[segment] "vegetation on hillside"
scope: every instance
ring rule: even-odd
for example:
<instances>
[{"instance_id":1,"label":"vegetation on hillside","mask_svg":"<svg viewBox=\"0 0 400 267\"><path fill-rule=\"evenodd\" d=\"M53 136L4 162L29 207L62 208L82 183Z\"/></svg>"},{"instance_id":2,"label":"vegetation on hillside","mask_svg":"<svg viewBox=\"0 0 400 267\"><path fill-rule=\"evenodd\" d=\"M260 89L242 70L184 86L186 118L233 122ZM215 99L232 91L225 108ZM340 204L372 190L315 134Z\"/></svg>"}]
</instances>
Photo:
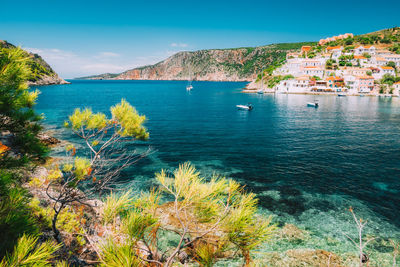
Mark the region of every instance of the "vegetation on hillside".
<instances>
[{"instance_id":1,"label":"vegetation on hillside","mask_svg":"<svg viewBox=\"0 0 400 267\"><path fill-rule=\"evenodd\" d=\"M27 65L30 69L31 74L28 80L28 81L33 82L40 80L42 77L47 76L52 76L56 75L56 74L52 68L37 54L33 54L29 53L24 50L21 49L21 53L27 58L26 63ZM5 41L0 41L0 51L4 50L5 49L10 49L15 48L15 46Z\"/></svg>"}]
</instances>

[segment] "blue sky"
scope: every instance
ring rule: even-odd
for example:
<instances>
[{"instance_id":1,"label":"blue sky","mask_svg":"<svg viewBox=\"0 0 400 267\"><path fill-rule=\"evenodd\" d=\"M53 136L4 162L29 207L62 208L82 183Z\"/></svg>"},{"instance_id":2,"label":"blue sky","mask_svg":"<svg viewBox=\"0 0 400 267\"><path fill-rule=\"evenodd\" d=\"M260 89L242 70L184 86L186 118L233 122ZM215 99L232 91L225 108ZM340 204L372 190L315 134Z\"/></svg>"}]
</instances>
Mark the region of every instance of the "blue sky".
<instances>
[{"instance_id":1,"label":"blue sky","mask_svg":"<svg viewBox=\"0 0 400 267\"><path fill-rule=\"evenodd\" d=\"M190 1L132 1L73 0L22 1L8 1L1 3L0 18L0 38L42 55L55 70L64 78L108 72L118 72L138 66L155 63L179 51L213 48L223 48L261 45L284 42L311 41L347 32L359 34L400 25L400 0L384 1L357 0L317 1L270 1L242 0L220 1L216 0Z\"/></svg>"}]
</instances>

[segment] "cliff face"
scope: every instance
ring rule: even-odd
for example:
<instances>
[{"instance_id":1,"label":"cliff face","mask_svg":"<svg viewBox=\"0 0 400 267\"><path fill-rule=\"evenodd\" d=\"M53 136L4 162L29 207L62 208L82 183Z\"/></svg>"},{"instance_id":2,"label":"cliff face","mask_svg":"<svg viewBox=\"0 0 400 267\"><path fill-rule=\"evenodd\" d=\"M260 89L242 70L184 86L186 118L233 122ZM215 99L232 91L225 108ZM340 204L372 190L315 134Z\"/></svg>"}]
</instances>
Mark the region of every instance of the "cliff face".
<instances>
[{"instance_id":1,"label":"cliff face","mask_svg":"<svg viewBox=\"0 0 400 267\"><path fill-rule=\"evenodd\" d=\"M58 75L42 57L37 54L26 52L30 57L32 59L27 63L30 65L32 72L32 77L28 83L30 85L41 85L64 84L68 84L68 82L58 76ZM5 41L0 40L0 50L6 48L15 48L15 46Z\"/></svg>"},{"instance_id":2,"label":"cliff face","mask_svg":"<svg viewBox=\"0 0 400 267\"><path fill-rule=\"evenodd\" d=\"M302 44L280 44L258 47L227 49L202 50L191 52L180 52L156 64L133 69L124 72L113 79L126 80L185 80L189 79L207 81L249 81L253 80L262 68L284 60L288 51L299 48Z\"/></svg>"}]
</instances>

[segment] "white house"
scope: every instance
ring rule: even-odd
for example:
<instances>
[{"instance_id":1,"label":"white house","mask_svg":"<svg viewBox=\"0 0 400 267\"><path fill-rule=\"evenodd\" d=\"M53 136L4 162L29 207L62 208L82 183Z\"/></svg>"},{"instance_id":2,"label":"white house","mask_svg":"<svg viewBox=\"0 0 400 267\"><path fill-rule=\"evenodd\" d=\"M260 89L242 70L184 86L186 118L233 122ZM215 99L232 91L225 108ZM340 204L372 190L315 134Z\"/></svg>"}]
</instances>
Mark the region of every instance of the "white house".
<instances>
[{"instance_id":1,"label":"white house","mask_svg":"<svg viewBox=\"0 0 400 267\"><path fill-rule=\"evenodd\" d=\"M325 65L325 60L321 59L303 59L302 62L302 67L321 67Z\"/></svg>"},{"instance_id":2,"label":"white house","mask_svg":"<svg viewBox=\"0 0 400 267\"><path fill-rule=\"evenodd\" d=\"M371 59L373 59L372 61L375 65L380 66L386 66L388 62L385 58L381 57L374 57Z\"/></svg>"},{"instance_id":3,"label":"white house","mask_svg":"<svg viewBox=\"0 0 400 267\"><path fill-rule=\"evenodd\" d=\"M372 71L368 68L350 67L345 67L339 72L337 72L343 76L349 75L360 76L364 76L368 73L366 72Z\"/></svg>"},{"instance_id":4,"label":"white house","mask_svg":"<svg viewBox=\"0 0 400 267\"><path fill-rule=\"evenodd\" d=\"M294 79L286 80L280 82L275 88L277 92L284 93L303 93L309 91L310 91L309 83L310 81L308 76L301 76Z\"/></svg>"},{"instance_id":5,"label":"white house","mask_svg":"<svg viewBox=\"0 0 400 267\"><path fill-rule=\"evenodd\" d=\"M302 74L308 76L316 76L320 78L323 78L324 74L324 68L319 67L309 66L310 67L306 67L302 68Z\"/></svg>"},{"instance_id":6,"label":"white house","mask_svg":"<svg viewBox=\"0 0 400 267\"><path fill-rule=\"evenodd\" d=\"M395 61L396 66L400 66L400 55L396 54L390 54L392 55L387 55L383 57L387 60L387 62L393 61L394 63Z\"/></svg>"},{"instance_id":7,"label":"white house","mask_svg":"<svg viewBox=\"0 0 400 267\"><path fill-rule=\"evenodd\" d=\"M351 62L353 65L357 65L358 63L358 61L361 65L365 65L369 64L370 61L371 60L363 56L359 55L354 55L354 57L351 61Z\"/></svg>"},{"instance_id":8,"label":"white house","mask_svg":"<svg viewBox=\"0 0 400 267\"><path fill-rule=\"evenodd\" d=\"M400 96L400 82L397 82L393 85L394 89L393 94L399 96Z\"/></svg>"},{"instance_id":9,"label":"white house","mask_svg":"<svg viewBox=\"0 0 400 267\"><path fill-rule=\"evenodd\" d=\"M358 93L357 82L356 83L357 78L355 76L351 75L347 75L343 77L344 79L345 84L348 88L348 93L351 94L356 94Z\"/></svg>"},{"instance_id":10,"label":"white house","mask_svg":"<svg viewBox=\"0 0 400 267\"><path fill-rule=\"evenodd\" d=\"M371 55L371 56L376 54L376 48L374 46L370 45L367 45L363 46L359 46L354 49L354 54L357 55L361 55L365 53L367 53Z\"/></svg>"},{"instance_id":11,"label":"white house","mask_svg":"<svg viewBox=\"0 0 400 267\"><path fill-rule=\"evenodd\" d=\"M393 76L395 76L396 75L395 70L393 67L385 66L381 66L379 67L381 74L382 72L382 78L385 74L389 74Z\"/></svg>"}]
</instances>

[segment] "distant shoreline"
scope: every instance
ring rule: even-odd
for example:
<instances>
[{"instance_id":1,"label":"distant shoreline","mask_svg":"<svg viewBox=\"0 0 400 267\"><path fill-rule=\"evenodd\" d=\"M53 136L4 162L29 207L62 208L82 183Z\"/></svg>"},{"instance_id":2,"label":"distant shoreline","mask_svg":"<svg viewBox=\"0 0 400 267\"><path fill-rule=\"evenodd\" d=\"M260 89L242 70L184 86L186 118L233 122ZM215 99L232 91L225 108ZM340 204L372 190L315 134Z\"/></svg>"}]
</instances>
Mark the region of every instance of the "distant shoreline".
<instances>
[{"instance_id":1,"label":"distant shoreline","mask_svg":"<svg viewBox=\"0 0 400 267\"><path fill-rule=\"evenodd\" d=\"M336 96L342 92L339 92L295 92L282 92L278 94L284 94L303 95L327 95ZM400 97L396 95L374 94L345 94L345 96L359 96L378 97ZM242 90L242 93L251 94L257 94L259 93L255 90ZM275 92L271 91L267 91L262 94L275 94Z\"/></svg>"}]
</instances>

